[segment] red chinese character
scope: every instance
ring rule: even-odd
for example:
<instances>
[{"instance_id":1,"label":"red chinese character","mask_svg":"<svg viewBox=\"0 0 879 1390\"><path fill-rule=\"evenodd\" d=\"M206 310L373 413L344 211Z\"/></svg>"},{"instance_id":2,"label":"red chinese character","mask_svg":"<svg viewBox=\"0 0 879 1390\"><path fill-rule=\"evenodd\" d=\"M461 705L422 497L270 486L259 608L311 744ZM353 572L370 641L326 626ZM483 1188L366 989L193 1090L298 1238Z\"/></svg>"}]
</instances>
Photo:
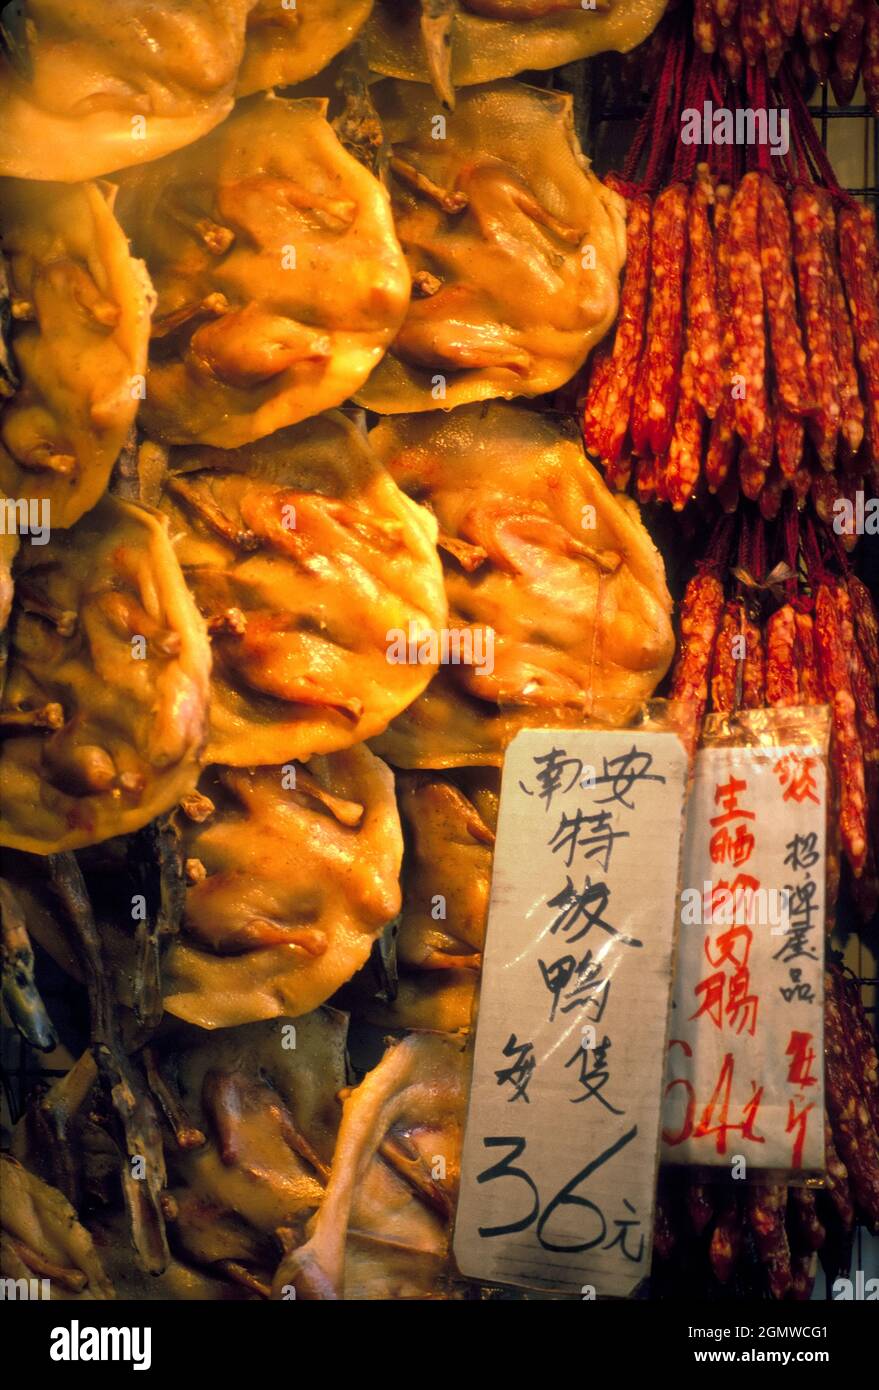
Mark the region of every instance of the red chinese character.
<instances>
[{"instance_id":1,"label":"red chinese character","mask_svg":"<svg viewBox=\"0 0 879 1390\"><path fill-rule=\"evenodd\" d=\"M718 972L698 983L694 988L694 994L698 996L702 993L703 997L700 1006L694 1014L689 1017L691 1021L707 1013L718 1029L722 1029L723 993L726 978L722 972Z\"/></svg>"},{"instance_id":2,"label":"red chinese character","mask_svg":"<svg viewBox=\"0 0 879 1390\"><path fill-rule=\"evenodd\" d=\"M706 937L704 947L705 955L712 965L718 968L727 962L738 968L746 966L753 937L752 931L746 926L738 924L719 934L712 944L711 937ZM712 946L717 954L712 956Z\"/></svg>"},{"instance_id":3,"label":"red chinese character","mask_svg":"<svg viewBox=\"0 0 879 1390\"><path fill-rule=\"evenodd\" d=\"M810 1102L803 1110L797 1111L793 1100L790 1100L787 1126L785 1132L789 1134L797 1130L792 1149L792 1168L797 1169L801 1168L809 1113L814 1107L814 1102Z\"/></svg>"},{"instance_id":4,"label":"red chinese character","mask_svg":"<svg viewBox=\"0 0 879 1390\"><path fill-rule=\"evenodd\" d=\"M760 887L760 881L748 874L738 874L731 883L725 880L720 880L711 887L709 900L705 905L706 921L716 925L723 925L745 921L754 921L754 906L752 894Z\"/></svg>"},{"instance_id":5,"label":"red chinese character","mask_svg":"<svg viewBox=\"0 0 879 1390\"><path fill-rule=\"evenodd\" d=\"M750 1035L754 1036L757 1018L758 996L748 993L750 983L749 972L745 967L736 971L729 981L728 995L726 1013L734 1028L738 1022L736 1031L739 1036L746 1028Z\"/></svg>"},{"instance_id":6,"label":"red chinese character","mask_svg":"<svg viewBox=\"0 0 879 1390\"><path fill-rule=\"evenodd\" d=\"M810 756L802 757L795 754L785 754L772 768L780 784L784 789L782 801L793 801L800 804L808 800L820 806L820 799L816 793L817 784L811 770L816 766L816 759Z\"/></svg>"},{"instance_id":7,"label":"red chinese character","mask_svg":"<svg viewBox=\"0 0 879 1390\"><path fill-rule=\"evenodd\" d=\"M811 1067L816 1059L815 1051L811 1046L813 1034L793 1030L785 1054L792 1058L787 1078L790 1084L804 1087L817 1084L817 1077L811 1074Z\"/></svg>"},{"instance_id":8,"label":"red chinese character","mask_svg":"<svg viewBox=\"0 0 879 1390\"><path fill-rule=\"evenodd\" d=\"M716 863L722 863L728 860L733 866L738 867L749 859L755 846L755 838L743 823L738 823L733 835L725 825L718 829L711 838L709 849L711 860Z\"/></svg>"},{"instance_id":9,"label":"red chinese character","mask_svg":"<svg viewBox=\"0 0 879 1390\"><path fill-rule=\"evenodd\" d=\"M724 806L724 813L710 819L710 824L714 826L722 825L737 819L755 819L754 813L743 809L738 806L738 794L747 790L747 783L732 776L730 781L715 788L715 803Z\"/></svg>"}]
</instances>

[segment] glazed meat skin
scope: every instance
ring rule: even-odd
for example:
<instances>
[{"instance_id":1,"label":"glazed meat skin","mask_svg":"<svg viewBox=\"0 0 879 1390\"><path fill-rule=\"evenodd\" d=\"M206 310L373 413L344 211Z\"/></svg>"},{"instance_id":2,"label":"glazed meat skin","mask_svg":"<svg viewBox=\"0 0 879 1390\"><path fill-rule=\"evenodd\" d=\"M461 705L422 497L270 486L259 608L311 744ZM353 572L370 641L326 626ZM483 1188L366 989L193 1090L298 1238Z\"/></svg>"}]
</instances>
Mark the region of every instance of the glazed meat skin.
<instances>
[{"instance_id":1,"label":"glazed meat skin","mask_svg":"<svg viewBox=\"0 0 879 1390\"><path fill-rule=\"evenodd\" d=\"M171 944L162 963L166 1009L202 1027L217 1028L283 1015L296 1018L323 1003L365 963L375 936L399 912L402 836L390 771L362 745L299 765L253 769L212 768L203 776L198 789L216 808L202 821L180 820L191 881L186 891L182 936Z\"/></svg>"},{"instance_id":2,"label":"glazed meat skin","mask_svg":"<svg viewBox=\"0 0 879 1390\"><path fill-rule=\"evenodd\" d=\"M428 1298L450 1292L454 1281L449 1259L450 1226L457 1186L468 1065L461 1041L437 1035L413 1035L391 1047L355 1090L347 1088L346 1015L324 1007L291 1023L282 1018L223 1031L206 1038L193 1030L178 1039L161 1062L163 1082L173 1090L192 1137L181 1145L169 1137L166 1146L170 1185L170 1238L177 1256L210 1278L231 1280L258 1296L288 1297L292 1286L300 1298Z\"/></svg>"},{"instance_id":3,"label":"glazed meat skin","mask_svg":"<svg viewBox=\"0 0 879 1390\"><path fill-rule=\"evenodd\" d=\"M619 274L625 257L625 235L621 200L594 177L574 135L570 98L509 81L465 90L453 114L436 116L437 100L428 87L386 81L375 88L375 102L391 147L392 197L396 228L412 273L414 290L408 315L390 350L356 399L381 413L445 408L492 397L531 396L560 387L572 376L611 323L617 310ZM435 139L436 121L445 122L445 137Z\"/></svg>"},{"instance_id":4,"label":"glazed meat skin","mask_svg":"<svg viewBox=\"0 0 879 1390\"><path fill-rule=\"evenodd\" d=\"M488 824L466 792L445 778L400 773L398 777L398 797L407 843L403 884L404 900L397 945L400 963L418 970L451 970L480 967L488 906L494 841L494 819L489 813ZM496 801L497 794L484 791L480 801Z\"/></svg>"},{"instance_id":5,"label":"glazed meat skin","mask_svg":"<svg viewBox=\"0 0 879 1390\"><path fill-rule=\"evenodd\" d=\"M248 17L245 57L238 79L238 95L243 96L258 90L295 85L321 71L334 56L354 40L371 12L373 0L296 0L295 7L283 9L279 0L256 0Z\"/></svg>"},{"instance_id":6,"label":"glazed meat skin","mask_svg":"<svg viewBox=\"0 0 879 1390\"><path fill-rule=\"evenodd\" d=\"M245 22L255 0L98 0L30 0L4 6L3 20L10 42L0 57L0 173L28 179L84 180L154 159L195 141L222 120L232 108L238 71L244 51Z\"/></svg>"},{"instance_id":7,"label":"glazed meat skin","mask_svg":"<svg viewBox=\"0 0 879 1390\"><path fill-rule=\"evenodd\" d=\"M375 457L363 435L341 414L329 413L239 450L175 450L162 504L178 542L177 552L197 602L212 628L214 661L209 760L244 766L300 759L350 746L379 732L424 689L436 665L388 662L388 631L415 626L436 629L445 623L446 606L433 517L403 494Z\"/></svg>"},{"instance_id":8,"label":"glazed meat skin","mask_svg":"<svg viewBox=\"0 0 879 1390\"><path fill-rule=\"evenodd\" d=\"M376 1027L396 1029L406 1028L462 1034L469 1031L481 962L489 899L500 777L496 768L471 767L441 776L424 772L396 774L397 795L405 843L402 880L403 900L396 940L397 977L392 989L376 993L373 973L366 968L345 995L346 1007Z\"/></svg>"},{"instance_id":9,"label":"glazed meat skin","mask_svg":"<svg viewBox=\"0 0 879 1390\"><path fill-rule=\"evenodd\" d=\"M612 49L626 53L650 35L666 7L666 0L599 0L594 9L584 9L579 0L468 0L433 7L450 11L446 59L441 52L442 34L421 23L417 0L377 0L374 12L364 31L363 41L370 67L375 71L412 81L426 82L445 69L446 82L438 81L438 87L461 88L530 70L544 70Z\"/></svg>"},{"instance_id":10,"label":"glazed meat skin","mask_svg":"<svg viewBox=\"0 0 879 1390\"><path fill-rule=\"evenodd\" d=\"M7 526L0 538L0 638L5 633L13 602L14 586L12 575L12 567L19 548L19 536ZM9 501L0 491L0 507L6 508ZM0 675L0 695L2 695L2 686L5 679L5 670Z\"/></svg>"},{"instance_id":11,"label":"glazed meat skin","mask_svg":"<svg viewBox=\"0 0 879 1390\"><path fill-rule=\"evenodd\" d=\"M321 1009L289 1026L283 1018L206 1035L193 1030L180 1041L163 1069L192 1127L205 1136L205 1144L184 1148L167 1143L167 1158L179 1216L171 1241L203 1267L225 1258L248 1259L263 1239L320 1204L331 1160L340 1116L338 1093L346 1084L346 1017L333 1009Z\"/></svg>"},{"instance_id":12,"label":"glazed meat skin","mask_svg":"<svg viewBox=\"0 0 879 1390\"><path fill-rule=\"evenodd\" d=\"M210 653L205 627L187 590L163 519L147 509L107 496L71 530L54 532L46 546L25 545L19 555L10 637L9 669L1 712L0 777L4 785L0 823L0 844L42 855L77 848L137 829L168 809L194 787L206 733Z\"/></svg>"},{"instance_id":13,"label":"glazed meat skin","mask_svg":"<svg viewBox=\"0 0 879 1390\"><path fill-rule=\"evenodd\" d=\"M0 1155L0 1273L4 1279L47 1279L50 1298L68 1300L106 1300L116 1297L113 1288L105 1273L89 1232L80 1224L75 1211L62 1193L30 1172L8 1153Z\"/></svg>"},{"instance_id":14,"label":"glazed meat skin","mask_svg":"<svg viewBox=\"0 0 879 1390\"><path fill-rule=\"evenodd\" d=\"M112 190L92 183L73 185L0 179L0 248L7 259L14 328L11 340L21 383L0 414L0 486L12 497L47 501L51 526L69 527L98 500L106 488L113 465L134 420L143 392L153 293L144 265L131 257L127 241L114 216Z\"/></svg>"},{"instance_id":15,"label":"glazed meat skin","mask_svg":"<svg viewBox=\"0 0 879 1390\"><path fill-rule=\"evenodd\" d=\"M324 1299L424 1298L443 1291L451 1276L448 1258L451 1216L458 1187L461 1139L467 1090L468 1060L460 1042L439 1034L412 1034L390 1047L377 1067L346 1097L329 1180L320 1210L311 1225L307 1243L291 1250L274 1275L273 1297L284 1297L284 1286L293 1285L299 1298Z\"/></svg>"},{"instance_id":16,"label":"glazed meat skin","mask_svg":"<svg viewBox=\"0 0 879 1390\"><path fill-rule=\"evenodd\" d=\"M567 709L614 727L623 724L652 693L673 656L671 604L659 555L643 527L635 504L611 494L585 457L579 440L556 419L515 405L496 403L444 413L388 418L371 431L371 443L401 488L430 508L437 518L452 628L481 633L485 657L493 633L491 661L445 664L424 694L372 746L395 767L444 768L500 763L505 744L517 729Z\"/></svg>"},{"instance_id":17,"label":"glazed meat skin","mask_svg":"<svg viewBox=\"0 0 879 1390\"><path fill-rule=\"evenodd\" d=\"M399 329L408 304L409 276L393 227L388 196L381 184L343 148L325 117L326 102L314 99L288 100L262 94L242 101L224 124L193 147L124 176L118 204L120 219L149 268L158 296L143 422L150 436L172 443L204 443L233 449L341 403L361 386Z\"/></svg>"}]
</instances>

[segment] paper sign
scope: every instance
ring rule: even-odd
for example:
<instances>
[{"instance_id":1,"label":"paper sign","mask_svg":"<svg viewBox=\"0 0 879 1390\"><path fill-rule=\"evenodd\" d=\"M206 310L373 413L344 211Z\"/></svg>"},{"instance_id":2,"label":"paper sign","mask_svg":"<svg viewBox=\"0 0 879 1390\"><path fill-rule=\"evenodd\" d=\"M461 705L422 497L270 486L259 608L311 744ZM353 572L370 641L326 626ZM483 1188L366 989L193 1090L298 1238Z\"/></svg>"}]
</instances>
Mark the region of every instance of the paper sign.
<instances>
[{"instance_id":1,"label":"paper sign","mask_svg":"<svg viewBox=\"0 0 879 1390\"><path fill-rule=\"evenodd\" d=\"M507 749L503 779L454 1248L461 1273L475 1279L575 1294L579 1297L628 1294L649 1271L665 1045L670 1001L676 900L687 767L686 751L673 733L555 729L521 731Z\"/></svg>"},{"instance_id":2,"label":"paper sign","mask_svg":"<svg viewBox=\"0 0 879 1390\"><path fill-rule=\"evenodd\" d=\"M678 961L670 1035L664 1125L664 1162L730 1167L735 1156L744 1156L749 1167L795 1171L822 1171L824 1166L823 1019L826 775L820 750L801 746L703 748L697 755L688 815L682 887Z\"/></svg>"}]
</instances>

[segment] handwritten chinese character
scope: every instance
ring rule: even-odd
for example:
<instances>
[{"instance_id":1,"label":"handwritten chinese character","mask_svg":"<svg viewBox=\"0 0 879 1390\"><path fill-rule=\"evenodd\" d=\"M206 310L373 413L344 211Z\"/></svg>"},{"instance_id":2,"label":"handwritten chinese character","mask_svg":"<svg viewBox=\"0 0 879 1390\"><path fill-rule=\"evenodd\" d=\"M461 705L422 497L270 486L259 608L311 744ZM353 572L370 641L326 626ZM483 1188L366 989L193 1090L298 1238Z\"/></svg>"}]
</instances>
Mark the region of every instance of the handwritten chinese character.
<instances>
[{"instance_id":1,"label":"handwritten chinese character","mask_svg":"<svg viewBox=\"0 0 879 1390\"><path fill-rule=\"evenodd\" d=\"M549 929L554 933L560 930L567 934L583 920L581 929L567 938L569 944L574 944L587 934L592 927L599 927L625 944L635 947L642 947L642 942L622 934L602 917L610 898L610 890L604 882L594 884L587 874L582 891L578 893L571 878L567 876L565 888L549 901L547 906L563 908Z\"/></svg>"},{"instance_id":2,"label":"handwritten chinese character","mask_svg":"<svg viewBox=\"0 0 879 1390\"><path fill-rule=\"evenodd\" d=\"M817 783L813 774L817 759L812 756L803 756L788 752L775 763L773 771L784 790L782 800L800 804L808 800L820 806L820 800L817 794Z\"/></svg>"},{"instance_id":3,"label":"handwritten chinese character","mask_svg":"<svg viewBox=\"0 0 879 1390\"><path fill-rule=\"evenodd\" d=\"M634 802L626 799L632 788L638 781L653 781L664 783L666 777L649 772L653 762L652 755L641 751L633 744L630 751L610 759L604 757L603 761L604 771L603 775L595 779L595 786L610 783L610 794L606 797L596 799L598 804L605 804L611 801L618 801L628 809L634 809Z\"/></svg>"},{"instance_id":4,"label":"handwritten chinese character","mask_svg":"<svg viewBox=\"0 0 879 1390\"><path fill-rule=\"evenodd\" d=\"M552 996L552 1005L548 1021L553 1022L562 994L567 1001L560 1011L565 1014L577 1008L594 1008L590 1016L593 1022L599 1022L606 1006L611 981L602 976L600 963L593 961L592 952L588 951L578 963L573 955L566 955L549 964L540 958L538 963L546 986ZM578 983L564 994L575 975Z\"/></svg>"},{"instance_id":5,"label":"handwritten chinese character","mask_svg":"<svg viewBox=\"0 0 879 1390\"><path fill-rule=\"evenodd\" d=\"M715 803L724 807L724 811L720 815L710 818L710 825L717 826L726 824L737 819L755 820L755 813L741 808L738 804L738 795L747 790L747 783L731 775L729 782L715 788Z\"/></svg>"},{"instance_id":6,"label":"handwritten chinese character","mask_svg":"<svg viewBox=\"0 0 879 1390\"><path fill-rule=\"evenodd\" d=\"M709 846L710 857L714 863L730 862L734 867L739 867L751 857L756 843L755 837L744 824L738 823L733 834L727 825L721 826L711 838Z\"/></svg>"},{"instance_id":7,"label":"handwritten chinese character","mask_svg":"<svg viewBox=\"0 0 879 1390\"><path fill-rule=\"evenodd\" d=\"M609 1250L619 1243L623 1255L628 1259L636 1263L641 1260L644 1249L644 1234L640 1233L636 1250L630 1250L627 1246L627 1236L630 1229L641 1227L640 1219L616 1218L614 1223L618 1230L616 1236L601 1248ZM627 1199L623 1199L623 1205L630 1213L635 1213L636 1209Z\"/></svg>"},{"instance_id":8,"label":"handwritten chinese character","mask_svg":"<svg viewBox=\"0 0 879 1390\"><path fill-rule=\"evenodd\" d=\"M582 1041L577 1051L565 1064L565 1069L579 1061L580 1067L578 1083L583 1089L583 1094L570 1098L572 1103L579 1103L594 1096L611 1114L620 1115L625 1112L616 1108L601 1094L610 1077L607 1055L611 1047L611 1040L605 1035L600 1043L590 1049L586 1042ZM589 1058L590 1050L592 1054L591 1066Z\"/></svg>"},{"instance_id":9,"label":"handwritten chinese character","mask_svg":"<svg viewBox=\"0 0 879 1390\"><path fill-rule=\"evenodd\" d=\"M533 1042L518 1043L515 1033L511 1034L502 1052L505 1057L514 1059L510 1067L495 1070L498 1087L507 1084L512 1085L513 1093L507 1098L510 1103L521 1099L530 1104L527 1090L537 1062L533 1054Z\"/></svg>"},{"instance_id":10,"label":"handwritten chinese character","mask_svg":"<svg viewBox=\"0 0 879 1390\"><path fill-rule=\"evenodd\" d=\"M578 807L573 815L563 814L554 835L548 843L554 853L567 850L566 867L571 868L576 849L584 849L583 859L599 858L603 871L607 873L613 843L618 838L628 838L629 832L612 829L612 812L604 810L588 815Z\"/></svg>"},{"instance_id":11,"label":"handwritten chinese character","mask_svg":"<svg viewBox=\"0 0 879 1390\"><path fill-rule=\"evenodd\" d=\"M532 761L541 768L535 779L540 789L538 797L546 803L545 809L548 810L554 796L562 787L562 783L570 768L574 769L563 789L563 794L570 790L578 780L583 768L583 761L575 757L568 757L566 750L553 747L549 753L535 757ZM533 796L534 792L520 780L519 787L526 795Z\"/></svg>"},{"instance_id":12,"label":"handwritten chinese character","mask_svg":"<svg viewBox=\"0 0 879 1390\"><path fill-rule=\"evenodd\" d=\"M795 871L812 868L821 857L817 849L818 832L811 832L804 835L795 834L790 842L785 847L787 852L783 863Z\"/></svg>"}]
</instances>

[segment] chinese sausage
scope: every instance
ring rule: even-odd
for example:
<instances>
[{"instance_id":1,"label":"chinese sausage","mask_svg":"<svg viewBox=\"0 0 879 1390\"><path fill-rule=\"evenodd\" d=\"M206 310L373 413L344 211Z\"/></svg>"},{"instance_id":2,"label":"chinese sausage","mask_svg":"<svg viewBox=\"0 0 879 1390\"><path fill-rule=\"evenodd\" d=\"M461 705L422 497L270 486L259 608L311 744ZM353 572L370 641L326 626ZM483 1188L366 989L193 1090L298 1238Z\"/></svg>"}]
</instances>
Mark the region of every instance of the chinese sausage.
<instances>
[{"instance_id":1,"label":"chinese sausage","mask_svg":"<svg viewBox=\"0 0 879 1390\"><path fill-rule=\"evenodd\" d=\"M446 606L433 517L404 494L377 460L364 435L341 414L329 413L235 451L198 448L173 451L161 507L170 520L184 574L211 632L213 659L209 761L244 766L300 759L350 746L383 730L425 687L437 664L389 661L389 635L395 630L442 628Z\"/></svg>"},{"instance_id":2,"label":"chinese sausage","mask_svg":"<svg viewBox=\"0 0 879 1390\"><path fill-rule=\"evenodd\" d=\"M140 418L148 435L168 443L204 443L229 448L243 445L343 402L361 387L402 324L409 298L409 274L395 234L388 196L381 184L343 148L326 118L326 101L315 99L286 100L270 94L245 99L221 126L191 147L122 176L118 205L120 220L148 266L159 298L153 322L150 369Z\"/></svg>"},{"instance_id":3,"label":"chinese sausage","mask_svg":"<svg viewBox=\"0 0 879 1390\"><path fill-rule=\"evenodd\" d=\"M206 629L188 592L163 518L148 509L107 496L70 530L54 532L45 546L27 544L20 552L10 630L9 664L0 716L0 776L4 785L0 822L0 844L40 854L71 850L137 829L170 808L195 785L206 732L210 652Z\"/></svg>"},{"instance_id":4,"label":"chinese sausage","mask_svg":"<svg viewBox=\"0 0 879 1390\"><path fill-rule=\"evenodd\" d=\"M31 179L55 179L71 183L158 158L197 139L223 119L232 108L239 66L244 52L245 22L255 0L162 0L27 0L27 4L5 4L0 35L0 173Z\"/></svg>"},{"instance_id":5,"label":"chinese sausage","mask_svg":"<svg viewBox=\"0 0 879 1390\"><path fill-rule=\"evenodd\" d=\"M446 408L493 397L534 396L566 384L608 328L617 312L619 276L625 257L623 201L593 175L575 137L571 98L510 81L465 90L453 114L437 115L435 97L427 86L387 81L375 86L375 102L390 146L391 195L396 228L412 274L413 294L406 318L389 351L355 399L382 414Z\"/></svg>"},{"instance_id":6,"label":"chinese sausage","mask_svg":"<svg viewBox=\"0 0 879 1390\"><path fill-rule=\"evenodd\" d=\"M634 502L611 494L586 458L578 438L560 420L514 405L495 403L440 413L388 418L371 431L371 443L401 488L435 513L453 633L459 634L457 647L423 695L401 714L372 746L395 767L414 769L500 764L504 746L517 729L569 710L614 727L623 724L653 692L667 669L674 650L670 605L661 558L644 528Z\"/></svg>"},{"instance_id":7,"label":"chinese sausage","mask_svg":"<svg viewBox=\"0 0 879 1390\"><path fill-rule=\"evenodd\" d=\"M279 1016L298 1017L322 1004L363 965L379 932L399 912L402 837L391 772L362 745L305 763L252 769L212 768L200 779L198 797L185 800L178 816L187 876L181 934L169 945L162 964L165 1008L176 1016L210 1029Z\"/></svg>"},{"instance_id":8,"label":"chinese sausage","mask_svg":"<svg viewBox=\"0 0 879 1390\"><path fill-rule=\"evenodd\" d=\"M452 105L456 88L514 75L525 70L545 70L605 51L628 52L650 35L666 7L667 0L597 0L589 6L581 0L403 0L377 0L373 14L364 31L363 40L369 64L374 71L413 81L433 83L439 96Z\"/></svg>"},{"instance_id":9,"label":"chinese sausage","mask_svg":"<svg viewBox=\"0 0 879 1390\"><path fill-rule=\"evenodd\" d=\"M153 296L144 265L130 255L128 243L113 213L113 189L93 183L72 185L5 179L0 182L0 249L5 257L12 322L11 346L18 378L0 413L0 486L12 497L41 503L40 525L68 527L95 504L106 488L112 468L134 420L143 393Z\"/></svg>"}]
</instances>

